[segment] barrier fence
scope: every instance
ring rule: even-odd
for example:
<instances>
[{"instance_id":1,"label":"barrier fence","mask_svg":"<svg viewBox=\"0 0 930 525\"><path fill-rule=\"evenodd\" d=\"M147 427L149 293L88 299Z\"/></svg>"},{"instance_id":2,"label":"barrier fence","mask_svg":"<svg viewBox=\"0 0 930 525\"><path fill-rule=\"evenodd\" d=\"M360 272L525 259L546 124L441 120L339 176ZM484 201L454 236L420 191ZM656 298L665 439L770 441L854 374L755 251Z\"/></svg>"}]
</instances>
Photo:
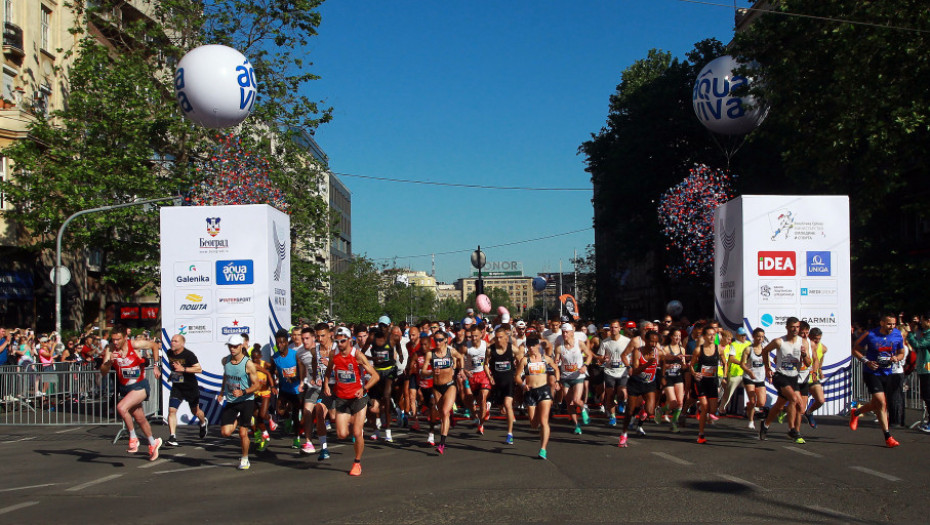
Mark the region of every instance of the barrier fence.
<instances>
[{"instance_id":1,"label":"barrier fence","mask_svg":"<svg viewBox=\"0 0 930 525\"><path fill-rule=\"evenodd\" d=\"M115 371L104 376L89 363L53 363L46 365L0 366L0 425L122 425L122 420L115 411L119 399ZM160 383L154 376L153 367L148 367L144 379L149 382L151 394L142 405L147 418L160 413Z\"/></svg>"}]
</instances>

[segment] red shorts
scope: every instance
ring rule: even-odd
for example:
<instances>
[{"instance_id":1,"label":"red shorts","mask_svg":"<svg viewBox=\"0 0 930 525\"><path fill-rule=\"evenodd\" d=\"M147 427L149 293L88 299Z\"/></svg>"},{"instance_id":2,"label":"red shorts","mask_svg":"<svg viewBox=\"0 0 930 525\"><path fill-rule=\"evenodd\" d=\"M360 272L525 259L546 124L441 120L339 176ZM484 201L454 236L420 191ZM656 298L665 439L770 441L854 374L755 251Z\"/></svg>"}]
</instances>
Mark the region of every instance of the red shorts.
<instances>
[{"instance_id":1,"label":"red shorts","mask_svg":"<svg viewBox=\"0 0 930 525\"><path fill-rule=\"evenodd\" d=\"M474 373L469 380L472 391L482 390L481 389L487 390L491 390L491 386L485 371L482 371Z\"/></svg>"}]
</instances>

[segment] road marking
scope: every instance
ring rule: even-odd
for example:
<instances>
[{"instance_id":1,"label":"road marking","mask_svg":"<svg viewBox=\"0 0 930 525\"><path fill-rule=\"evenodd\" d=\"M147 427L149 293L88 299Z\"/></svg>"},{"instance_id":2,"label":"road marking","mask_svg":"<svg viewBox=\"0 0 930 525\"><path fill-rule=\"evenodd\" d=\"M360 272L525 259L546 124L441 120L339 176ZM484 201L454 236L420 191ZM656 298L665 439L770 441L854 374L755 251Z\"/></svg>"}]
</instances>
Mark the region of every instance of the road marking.
<instances>
[{"instance_id":1,"label":"road marking","mask_svg":"<svg viewBox=\"0 0 930 525\"><path fill-rule=\"evenodd\" d=\"M851 466L850 468L854 470L882 478L886 480L895 482L898 481L902 481L901 479L895 476L870 469L865 467L857 466Z\"/></svg>"},{"instance_id":2,"label":"road marking","mask_svg":"<svg viewBox=\"0 0 930 525\"><path fill-rule=\"evenodd\" d=\"M854 521L859 521L859 519L851 515L838 511L824 507L819 506L815 505L806 505L805 508L817 512L830 515L837 517L846 519Z\"/></svg>"},{"instance_id":3,"label":"road marking","mask_svg":"<svg viewBox=\"0 0 930 525\"><path fill-rule=\"evenodd\" d=\"M692 463L683 459L679 458L663 452L651 452L655 455L678 464L687 466L688 465L692 465Z\"/></svg>"},{"instance_id":4,"label":"road marking","mask_svg":"<svg viewBox=\"0 0 930 525\"><path fill-rule=\"evenodd\" d=\"M39 503L38 501L33 501L29 502L25 502L6 507L0 509L0 515L8 513L17 510L35 505Z\"/></svg>"},{"instance_id":5,"label":"road marking","mask_svg":"<svg viewBox=\"0 0 930 525\"><path fill-rule=\"evenodd\" d=\"M118 478L122 476L122 474L114 474L99 479L87 482L77 486L66 489L68 491L79 491L92 486L110 481Z\"/></svg>"},{"instance_id":6,"label":"road marking","mask_svg":"<svg viewBox=\"0 0 930 525\"><path fill-rule=\"evenodd\" d=\"M206 465L195 467L187 467L156 472L153 474L163 474L181 472L187 472L206 469L221 467L226 466L230 466L239 465L236 463L223 463L221 464Z\"/></svg>"},{"instance_id":7,"label":"road marking","mask_svg":"<svg viewBox=\"0 0 930 525\"><path fill-rule=\"evenodd\" d=\"M27 437L19 439L1 442L4 443L13 443L31 440L36 439L36 437L32 436L34 437Z\"/></svg>"},{"instance_id":8,"label":"road marking","mask_svg":"<svg viewBox=\"0 0 930 525\"><path fill-rule=\"evenodd\" d=\"M812 457L820 458L824 457L820 454L816 453L800 448L786 445L782 448L804 455Z\"/></svg>"},{"instance_id":9,"label":"road marking","mask_svg":"<svg viewBox=\"0 0 930 525\"><path fill-rule=\"evenodd\" d=\"M56 485L56 483L48 483L42 484L29 486L10 488L4 489L0 489L0 493L7 492L37 488L46 487Z\"/></svg>"},{"instance_id":10,"label":"road marking","mask_svg":"<svg viewBox=\"0 0 930 525\"><path fill-rule=\"evenodd\" d=\"M55 432L57 434L61 434L80 430L84 427L77 427L73 428L62 430Z\"/></svg>"},{"instance_id":11,"label":"road marking","mask_svg":"<svg viewBox=\"0 0 930 525\"><path fill-rule=\"evenodd\" d=\"M733 476L726 474L716 474L720 477L731 482L742 485L757 489L761 491L768 491L768 489L743 479Z\"/></svg>"}]
</instances>

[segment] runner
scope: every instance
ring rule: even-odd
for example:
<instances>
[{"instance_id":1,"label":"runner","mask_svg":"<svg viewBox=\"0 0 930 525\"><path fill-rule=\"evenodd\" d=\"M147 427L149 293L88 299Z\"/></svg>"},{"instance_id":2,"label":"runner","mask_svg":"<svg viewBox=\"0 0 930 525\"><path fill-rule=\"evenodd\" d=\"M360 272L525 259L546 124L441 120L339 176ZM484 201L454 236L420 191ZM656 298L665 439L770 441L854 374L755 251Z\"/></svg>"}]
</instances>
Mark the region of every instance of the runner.
<instances>
[{"instance_id":1,"label":"runner","mask_svg":"<svg viewBox=\"0 0 930 525\"><path fill-rule=\"evenodd\" d=\"M823 370L823 359L827 352L827 347L821 343L822 335L822 329L815 327L810 330L808 338L812 353L813 364L811 371L809 390L810 394L813 398L804 415L811 427L816 429L817 423L813 413L825 404L825 395L822 383L824 379Z\"/></svg>"},{"instance_id":2,"label":"runner","mask_svg":"<svg viewBox=\"0 0 930 525\"><path fill-rule=\"evenodd\" d=\"M792 427L800 429L802 417L805 413L808 405L810 390L810 381L812 368L817 365L816 358L816 353L809 350L811 357L811 361L809 366L802 361L799 365L798 384L798 391L800 398L800 408L795 412ZM800 321L799 336L806 344L808 349L814 348L810 343L809 336L811 329L810 325L805 321Z\"/></svg>"},{"instance_id":3,"label":"runner","mask_svg":"<svg viewBox=\"0 0 930 525\"><path fill-rule=\"evenodd\" d=\"M540 340L531 336L526 339L526 355L519 362L515 377L516 382L525 392L524 399L526 404L531 428L540 428L540 449L537 457L543 460L547 459L547 448L550 434L549 421L549 414L552 403L552 397L547 376L549 367L556 371L556 380L558 372L551 358L541 353ZM525 380L523 377L525 371Z\"/></svg>"},{"instance_id":4,"label":"runner","mask_svg":"<svg viewBox=\"0 0 930 525\"><path fill-rule=\"evenodd\" d=\"M684 348L681 344L681 333L679 329L673 328L670 332L662 363L662 370L665 381L664 388L666 399L666 407L661 411L665 413L671 412L671 419L666 415L665 420L671 423L671 429L673 433L679 432L678 421L684 401L684 371L687 364Z\"/></svg>"},{"instance_id":5,"label":"runner","mask_svg":"<svg viewBox=\"0 0 930 525\"><path fill-rule=\"evenodd\" d=\"M919 395L924 404L924 412L925 418L930 412L930 313L925 313L916 318L917 322L912 324L907 340L912 350L916 355L915 369L918 375ZM922 432L930 433L930 422L925 419L917 428Z\"/></svg>"},{"instance_id":6,"label":"runner","mask_svg":"<svg viewBox=\"0 0 930 525\"><path fill-rule=\"evenodd\" d=\"M142 404L150 396L150 388L145 376L145 360L137 353L135 349L150 349L153 354L153 362L160 363L158 352L159 343L151 340L130 342L127 336L127 329L121 325L116 325L110 338L111 343L105 347L100 372L105 380L111 368L115 368L120 398L116 408L129 433L129 444L127 452L134 453L138 452L139 442L133 424L133 420L138 424L140 430L149 441L149 461L156 461L163 440L153 437L151 428L145 416ZM153 371L156 378L160 378L160 366L154 366Z\"/></svg>"},{"instance_id":7,"label":"runner","mask_svg":"<svg viewBox=\"0 0 930 525\"><path fill-rule=\"evenodd\" d=\"M617 423L616 414L618 407L622 407L627 397L627 391L629 356L625 356L624 352L631 339L621 334L621 325L619 320L610 320L608 337L603 340L598 349L597 358L604 366L605 396L606 410L608 414L608 426L615 427Z\"/></svg>"},{"instance_id":8,"label":"runner","mask_svg":"<svg viewBox=\"0 0 930 525\"><path fill-rule=\"evenodd\" d=\"M275 334L276 349L271 359L270 367L271 371L276 377L277 392L276 411L280 422L290 411L290 420L285 420L284 429L285 435L293 433L292 448L296 449L300 448L300 415L301 403L299 395L300 391L300 378L297 362L297 353L289 346L287 330L279 329Z\"/></svg>"},{"instance_id":9,"label":"runner","mask_svg":"<svg viewBox=\"0 0 930 525\"><path fill-rule=\"evenodd\" d=\"M314 331L308 327L301 329L300 338L301 344L296 351L299 379L299 393L302 409L302 419L305 441L301 446L300 455L308 455L317 453L311 439L313 430L314 416L317 415L316 405L322 401L322 381L325 370L321 370L319 351ZM321 416L317 421L317 428L325 432L325 424Z\"/></svg>"},{"instance_id":10,"label":"runner","mask_svg":"<svg viewBox=\"0 0 930 525\"><path fill-rule=\"evenodd\" d=\"M332 339L332 329L328 323L321 322L314 327L319 353L318 357L320 369L323 370L324 380L330 386L331 390L335 389L336 381L334 376L326 373L333 358L338 351L337 345ZM324 388L322 401L316 404L317 434L321 446L321 450L317 460L322 461L329 459L330 455L327 446L327 432L329 425L326 418L333 414L334 399Z\"/></svg>"},{"instance_id":11,"label":"runner","mask_svg":"<svg viewBox=\"0 0 930 525\"><path fill-rule=\"evenodd\" d=\"M747 338L747 330L741 326L736 329L736 336L733 340L733 334L727 330L722 330L721 339L721 346L727 349L725 356L726 363L724 376L726 380L723 399L718 406L718 417L726 414L727 408L736 397L735 395L743 383L744 370L740 366L745 349L751 345ZM738 412L735 407L733 412Z\"/></svg>"},{"instance_id":12,"label":"runner","mask_svg":"<svg viewBox=\"0 0 930 525\"><path fill-rule=\"evenodd\" d=\"M744 350L740 367L744 370L743 383L747 396L746 412L749 420L748 429L755 429L754 417L757 408L761 410L765 407L767 396L765 384L766 377L770 376L771 368L769 362L769 353L763 351L765 333L762 328L757 328L752 332L753 337L750 347Z\"/></svg>"},{"instance_id":13,"label":"runner","mask_svg":"<svg viewBox=\"0 0 930 525\"><path fill-rule=\"evenodd\" d=\"M269 430L276 429L270 415L269 410L273 385L273 375L269 373L267 363L263 360L260 345L256 344L252 350L250 358L256 370L256 380L259 386L254 395L259 398L255 405L254 413L255 427L253 437L253 442L257 443L259 452L264 451L270 439Z\"/></svg>"},{"instance_id":14,"label":"runner","mask_svg":"<svg viewBox=\"0 0 930 525\"><path fill-rule=\"evenodd\" d=\"M855 431L858 426L858 416L870 412L876 413L888 447L896 447L900 444L889 432L886 392L890 379L893 364L906 358L902 335L896 327L897 320L893 314L882 316L879 327L871 330L860 336L853 346L852 355L865 365L862 369L863 380L871 396L870 402L850 411L850 429Z\"/></svg>"},{"instance_id":15,"label":"runner","mask_svg":"<svg viewBox=\"0 0 930 525\"><path fill-rule=\"evenodd\" d=\"M195 354L191 351L185 348L186 339L182 334L175 334L171 339L170 351L167 357L172 372L169 378L171 385L169 397L169 412L168 417L169 437L165 444L174 447L179 446L176 435L177 419L177 412L182 402L187 402L189 410L197 417L200 423L200 439L204 439L207 434L208 424L207 419L199 405L200 395L200 390L195 373L202 373L202 368Z\"/></svg>"},{"instance_id":16,"label":"runner","mask_svg":"<svg viewBox=\"0 0 930 525\"><path fill-rule=\"evenodd\" d=\"M627 434L632 418L640 419L637 429L640 434L645 435L639 411L641 401L645 403L647 415L655 410L656 399L658 370L662 367L662 350L659 344L659 334L653 330L649 330L644 337L644 347L634 349L632 354L630 376L628 383L628 391L629 395L622 427L622 433L618 445L620 447L627 447Z\"/></svg>"},{"instance_id":17,"label":"runner","mask_svg":"<svg viewBox=\"0 0 930 525\"><path fill-rule=\"evenodd\" d=\"M575 336L574 327L569 323L564 323L561 327L561 334L555 341L556 362L560 363L561 371L560 378L562 386L559 396L560 402L567 397L569 413L574 426L573 433L578 435L582 434L581 424L589 423L589 417L582 398L583 384L587 368L593 357L587 349ZM577 417L581 414L582 422Z\"/></svg>"},{"instance_id":18,"label":"runner","mask_svg":"<svg viewBox=\"0 0 930 525\"><path fill-rule=\"evenodd\" d=\"M491 403L503 407L507 420L507 434L505 444L513 444L513 424L515 419L513 407L514 393L514 382L515 364L523 355L523 351L519 348L514 349L514 345L510 342L509 329L503 326L496 329L494 342L487 348L487 356L484 366L492 387L490 395Z\"/></svg>"},{"instance_id":19,"label":"runner","mask_svg":"<svg viewBox=\"0 0 930 525\"><path fill-rule=\"evenodd\" d=\"M811 363L807 342L799 336L800 328L800 320L795 317L789 317L786 321L787 335L770 342L762 351L767 354L773 350L776 351L775 365L777 369L772 375L769 371L771 381L778 393L778 397L759 429L759 440L766 440L768 428L777 417L782 408L786 406L789 425L788 435L798 444L804 444L805 440L801 437L799 425L795 426L795 417L796 411L803 411L805 407L801 403L798 381L799 370L802 362L809 367Z\"/></svg>"},{"instance_id":20,"label":"runner","mask_svg":"<svg viewBox=\"0 0 930 525\"><path fill-rule=\"evenodd\" d=\"M702 332L702 342L695 350L690 363L690 370L693 376L694 391L699 405L699 428L697 443L702 444L706 443L705 432L706 423L709 415L716 411L719 392L719 367L725 362L718 344L714 344L716 329L711 325L707 325Z\"/></svg>"},{"instance_id":21,"label":"runner","mask_svg":"<svg viewBox=\"0 0 930 525\"><path fill-rule=\"evenodd\" d=\"M362 471L360 462L364 448L364 434L365 410L368 404L368 399L365 392L376 384L381 379L363 353L354 349L351 331L344 327L338 327L335 339L338 351L331 359L324 375L328 377L332 376L336 378L335 388L331 389L329 383L324 384L324 393L334 398L333 406L337 435L341 440L349 436L349 425L351 425L354 442L355 458L349 476L360 476ZM363 368L371 376L366 384L362 385L361 378Z\"/></svg>"},{"instance_id":22,"label":"runner","mask_svg":"<svg viewBox=\"0 0 930 525\"><path fill-rule=\"evenodd\" d=\"M463 363L463 356L446 344L447 336L444 332L438 331L431 336L436 348L426 352L425 361L421 368L421 375L429 374L428 367L432 369L432 388L435 405L439 408L441 416L440 437L440 442L436 450L440 455L444 454L446 440L450 426L450 420L452 416L452 408L456 395L455 376L461 370Z\"/></svg>"},{"instance_id":23,"label":"runner","mask_svg":"<svg viewBox=\"0 0 930 525\"><path fill-rule=\"evenodd\" d=\"M487 356L487 345L482 339L482 335L476 327L471 326L468 331L465 353L465 375L470 386L470 391L466 393L466 406L474 409L477 434L484 434L484 422L488 420L489 414L487 403L491 385L485 367Z\"/></svg>"},{"instance_id":24,"label":"runner","mask_svg":"<svg viewBox=\"0 0 930 525\"><path fill-rule=\"evenodd\" d=\"M373 441L380 438L379 431L382 427L385 431L385 442L393 442L390 426L392 418L391 411L393 384L396 373L396 348L387 342L387 336L382 329L376 328L371 334L372 343L369 350L372 357L372 365L379 375L380 379L372 391L372 410L377 414L376 429L372 437Z\"/></svg>"},{"instance_id":25,"label":"runner","mask_svg":"<svg viewBox=\"0 0 930 525\"><path fill-rule=\"evenodd\" d=\"M244 354L244 341L240 334L232 334L225 343L231 355L223 357L222 362L224 371L223 380L223 392L217 396L219 403L225 401L221 414L221 436L230 438L238 423L241 449L241 456L238 470L246 470L250 468L248 456L249 444L249 430L254 410L254 393L261 388L258 379L255 366Z\"/></svg>"}]
</instances>

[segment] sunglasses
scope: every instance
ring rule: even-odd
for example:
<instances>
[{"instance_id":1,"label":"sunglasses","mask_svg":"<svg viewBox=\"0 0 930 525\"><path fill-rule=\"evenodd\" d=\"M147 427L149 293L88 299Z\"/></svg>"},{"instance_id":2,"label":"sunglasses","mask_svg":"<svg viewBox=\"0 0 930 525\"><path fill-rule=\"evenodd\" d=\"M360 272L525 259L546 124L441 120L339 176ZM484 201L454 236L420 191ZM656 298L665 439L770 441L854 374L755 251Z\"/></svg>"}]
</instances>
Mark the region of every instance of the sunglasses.
<instances>
[{"instance_id":1,"label":"sunglasses","mask_svg":"<svg viewBox=\"0 0 930 525\"><path fill-rule=\"evenodd\" d=\"M348 341L348 338L339 338L335 339L335 342L340 343L340 344L345 342Z\"/></svg>"},{"instance_id":2,"label":"sunglasses","mask_svg":"<svg viewBox=\"0 0 930 525\"><path fill-rule=\"evenodd\" d=\"M446 339L444 338L434 338L434 341L438 343L440 343L446 341Z\"/></svg>"}]
</instances>

